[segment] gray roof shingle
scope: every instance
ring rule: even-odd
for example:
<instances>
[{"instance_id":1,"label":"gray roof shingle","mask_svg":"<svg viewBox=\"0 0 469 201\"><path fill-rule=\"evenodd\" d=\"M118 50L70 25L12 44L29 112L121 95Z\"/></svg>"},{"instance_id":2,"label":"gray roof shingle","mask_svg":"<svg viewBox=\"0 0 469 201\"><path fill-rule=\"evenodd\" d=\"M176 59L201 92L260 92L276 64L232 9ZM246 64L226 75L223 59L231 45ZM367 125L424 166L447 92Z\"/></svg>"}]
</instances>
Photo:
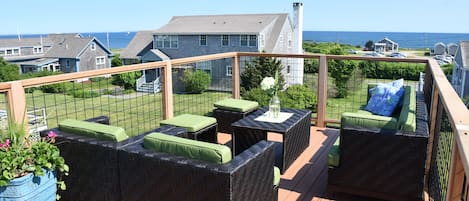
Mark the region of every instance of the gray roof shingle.
<instances>
[{"instance_id":1,"label":"gray roof shingle","mask_svg":"<svg viewBox=\"0 0 469 201\"><path fill-rule=\"evenodd\" d=\"M169 23L158 29L153 34L226 34L240 33L253 34L258 33L263 30L269 25L277 20L280 16L289 16L285 13L280 13L278 14L251 14L229 15L211 15L189 16L174 16L169 22Z\"/></svg>"},{"instance_id":2,"label":"gray roof shingle","mask_svg":"<svg viewBox=\"0 0 469 201\"><path fill-rule=\"evenodd\" d=\"M83 49L88 46L88 44L95 38L73 38L63 37L65 38L61 38L61 41L55 44L45 55L45 57L54 58L76 58Z\"/></svg>"},{"instance_id":3,"label":"gray roof shingle","mask_svg":"<svg viewBox=\"0 0 469 201\"><path fill-rule=\"evenodd\" d=\"M41 38L39 37L37 38L22 38L20 39L16 38L0 39L0 48L7 48L22 47L26 47L41 46ZM42 45L45 46L51 46L53 43L50 39L46 37L42 37Z\"/></svg>"},{"instance_id":4,"label":"gray roof shingle","mask_svg":"<svg viewBox=\"0 0 469 201\"><path fill-rule=\"evenodd\" d=\"M120 58L125 59L138 59L139 53L145 48L152 43L153 37L153 31L147 30L143 31L138 31L134 36L127 46L121 53Z\"/></svg>"}]
</instances>

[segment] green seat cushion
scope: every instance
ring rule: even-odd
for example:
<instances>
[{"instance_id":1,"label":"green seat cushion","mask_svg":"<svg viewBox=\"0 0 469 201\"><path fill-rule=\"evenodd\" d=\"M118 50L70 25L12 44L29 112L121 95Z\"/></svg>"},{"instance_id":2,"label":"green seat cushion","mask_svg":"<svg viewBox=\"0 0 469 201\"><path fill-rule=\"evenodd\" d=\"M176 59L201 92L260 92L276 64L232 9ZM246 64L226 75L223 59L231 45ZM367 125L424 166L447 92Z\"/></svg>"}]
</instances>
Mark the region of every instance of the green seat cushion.
<instances>
[{"instance_id":1,"label":"green seat cushion","mask_svg":"<svg viewBox=\"0 0 469 201\"><path fill-rule=\"evenodd\" d=\"M274 186L278 186L280 181L280 169L278 167L274 166L274 180L273 182Z\"/></svg>"},{"instance_id":2,"label":"green seat cushion","mask_svg":"<svg viewBox=\"0 0 469 201\"><path fill-rule=\"evenodd\" d=\"M58 128L62 131L79 135L82 135L99 139L118 142L125 140L129 137L123 128L119 127L102 124L72 119L67 119L60 122Z\"/></svg>"},{"instance_id":3,"label":"green seat cushion","mask_svg":"<svg viewBox=\"0 0 469 201\"><path fill-rule=\"evenodd\" d=\"M406 86L404 96L403 103L401 111L398 122L399 128L401 130L411 132L415 132L416 128L416 94L414 89L410 86Z\"/></svg>"},{"instance_id":4,"label":"green seat cushion","mask_svg":"<svg viewBox=\"0 0 469 201\"><path fill-rule=\"evenodd\" d=\"M212 117L200 116L201 115L183 114L173 118L161 121L159 125L171 125L185 128L190 132L195 132L207 127L216 123L216 119Z\"/></svg>"},{"instance_id":5,"label":"green seat cushion","mask_svg":"<svg viewBox=\"0 0 469 201\"><path fill-rule=\"evenodd\" d=\"M340 152L339 148L340 144L340 137L338 137L335 142L332 146L328 154L328 165L331 166L337 167L339 166L340 156Z\"/></svg>"},{"instance_id":6,"label":"green seat cushion","mask_svg":"<svg viewBox=\"0 0 469 201\"><path fill-rule=\"evenodd\" d=\"M220 109L228 110L233 111L241 112L245 112L253 110L257 108L259 104L257 103L259 102L245 100L229 98L214 103L214 106Z\"/></svg>"},{"instance_id":7,"label":"green seat cushion","mask_svg":"<svg viewBox=\"0 0 469 201\"><path fill-rule=\"evenodd\" d=\"M214 163L221 164L227 163L231 161L232 157L230 148L224 145L192 140L190 139L173 136L160 133L152 133L144 137L143 144L144 148L153 150L159 152L167 153L175 155L182 156L193 159L201 160Z\"/></svg>"},{"instance_id":8,"label":"green seat cushion","mask_svg":"<svg viewBox=\"0 0 469 201\"><path fill-rule=\"evenodd\" d=\"M393 129L397 129L397 123L398 119L395 117L389 117L377 115L369 114L369 112L365 111L359 111L354 113L348 112L343 113L341 119L341 125L342 127L347 126L355 127L372 128L380 128Z\"/></svg>"}]
</instances>

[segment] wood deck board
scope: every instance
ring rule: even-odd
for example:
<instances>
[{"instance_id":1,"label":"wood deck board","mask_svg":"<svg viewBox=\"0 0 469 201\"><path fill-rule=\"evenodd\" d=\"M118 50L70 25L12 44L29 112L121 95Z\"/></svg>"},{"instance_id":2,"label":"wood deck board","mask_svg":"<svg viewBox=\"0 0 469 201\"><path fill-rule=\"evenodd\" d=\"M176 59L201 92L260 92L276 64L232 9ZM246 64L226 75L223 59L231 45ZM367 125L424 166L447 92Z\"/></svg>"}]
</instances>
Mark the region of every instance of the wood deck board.
<instances>
[{"instance_id":1,"label":"wood deck board","mask_svg":"<svg viewBox=\"0 0 469 201\"><path fill-rule=\"evenodd\" d=\"M337 129L313 127L311 129L310 145L305 150L298 158L285 172L281 177L278 199L280 201L328 201L332 200L343 201L377 201L374 199L367 198L338 193L330 195L326 193L327 185L327 175L328 171L327 166L327 156L328 152L338 136L340 135ZM219 134L219 142L224 143L232 139L230 134ZM274 141L281 141L281 136L270 132L267 139Z\"/></svg>"}]
</instances>

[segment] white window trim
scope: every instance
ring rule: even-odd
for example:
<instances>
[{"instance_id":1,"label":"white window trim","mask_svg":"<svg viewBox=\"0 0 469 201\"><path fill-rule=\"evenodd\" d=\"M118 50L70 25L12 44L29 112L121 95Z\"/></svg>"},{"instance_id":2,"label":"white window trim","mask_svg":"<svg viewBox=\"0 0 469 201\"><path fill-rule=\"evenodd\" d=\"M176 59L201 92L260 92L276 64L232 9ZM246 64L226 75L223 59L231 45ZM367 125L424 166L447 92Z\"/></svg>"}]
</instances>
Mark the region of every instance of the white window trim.
<instances>
[{"instance_id":1,"label":"white window trim","mask_svg":"<svg viewBox=\"0 0 469 201\"><path fill-rule=\"evenodd\" d=\"M21 48L16 47L14 48L6 48L2 49L4 50L4 55L7 56L12 56L21 55ZM14 53L16 49L17 51L18 49L18 53L16 54ZM8 51L11 51L10 55L9 53L8 55Z\"/></svg>"},{"instance_id":2,"label":"white window trim","mask_svg":"<svg viewBox=\"0 0 469 201\"><path fill-rule=\"evenodd\" d=\"M178 35L155 35L154 40L154 47L159 48L176 49L179 47L179 39ZM169 47L165 46L165 42L164 38L166 38L169 42ZM161 43L161 46L158 46L158 41L162 42ZM176 45L174 46L171 44L174 42L176 42ZM174 41L172 40L175 39Z\"/></svg>"},{"instance_id":3,"label":"white window trim","mask_svg":"<svg viewBox=\"0 0 469 201\"><path fill-rule=\"evenodd\" d=\"M96 49L96 43L94 42L93 41L90 45L90 50L95 51Z\"/></svg>"},{"instance_id":4,"label":"white window trim","mask_svg":"<svg viewBox=\"0 0 469 201\"><path fill-rule=\"evenodd\" d=\"M263 34L259 34L259 47L264 47L265 45L265 35Z\"/></svg>"},{"instance_id":5,"label":"white window trim","mask_svg":"<svg viewBox=\"0 0 469 201\"><path fill-rule=\"evenodd\" d=\"M259 39L258 35L252 34L242 34L244 35L240 35L240 43L239 43L241 47L258 47L259 45ZM241 40L242 42L241 38L244 36L248 37L247 38L247 45L245 45L245 46L241 44ZM256 45L252 46L253 45L250 45L251 40L251 36L255 36L256 38Z\"/></svg>"},{"instance_id":6,"label":"white window trim","mask_svg":"<svg viewBox=\"0 0 469 201\"><path fill-rule=\"evenodd\" d=\"M35 54L39 54L43 53L43 46L34 46L33 49L33 53ZM41 51L36 51L39 50Z\"/></svg>"},{"instance_id":7,"label":"white window trim","mask_svg":"<svg viewBox=\"0 0 469 201\"><path fill-rule=\"evenodd\" d=\"M226 65L226 76L230 76L231 78L232 74L232 67L231 64L227 64L229 65ZM230 71L227 69L231 69ZM231 73L227 73L230 72L231 72Z\"/></svg>"},{"instance_id":8,"label":"white window trim","mask_svg":"<svg viewBox=\"0 0 469 201\"><path fill-rule=\"evenodd\" d=\"M221 45L222 47L226 47L230 46L230 35L221 35ZM228 44L226 45L223 44L224 39L223 41L224 38L222 37L227 36L227 40Z\"/></svg>"},{"instance_id":9,"label":"white window trim","mask_svg":"<svg viewBox=\"0 0 469 201\"><path fill-rule=\"evenodd\" d=\"M106 64L106 61L105 56L97 56L96 59L96 65L102 65Z\"/></svg>"}]
</instances>

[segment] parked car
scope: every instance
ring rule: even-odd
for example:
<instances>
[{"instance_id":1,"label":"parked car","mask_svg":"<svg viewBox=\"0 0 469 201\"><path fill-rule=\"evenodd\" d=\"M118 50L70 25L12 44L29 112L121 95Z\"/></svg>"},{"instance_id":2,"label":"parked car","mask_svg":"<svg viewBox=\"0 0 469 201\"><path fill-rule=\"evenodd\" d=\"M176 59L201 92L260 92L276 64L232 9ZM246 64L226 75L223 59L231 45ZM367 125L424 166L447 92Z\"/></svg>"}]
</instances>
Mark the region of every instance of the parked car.
<instances>
[{"instance_id":1,"label":"parked car","mask_svg":"<svg viewBox=\"0 0 469 201\"><path fill-rule=\"evenodd\" d=\"M389 57L400 58L405 58L408 56L406 54L399 52L394 52L390 54Z\"/></svg>"},{"instance_id":2,"label":"parked car","mask_svg":"<svg viewBox=\"0 0 469 201\"><path fill-rule=\"evenodd\" d=\"M384 55L378 52L369 52L371 53L367 53L363 56L379 57L383 57Z\"/></svg>"},{"instance_id":3,"label":"parked car","mask_svg":"<svg viewBox=\"0 0 469 201\"><path fill-rule=\"evenodd\" d=\"M358 52L358 51L353 49L349 49L348 52L350 54L357 54Z\"/></svg>"}]
</instances>

